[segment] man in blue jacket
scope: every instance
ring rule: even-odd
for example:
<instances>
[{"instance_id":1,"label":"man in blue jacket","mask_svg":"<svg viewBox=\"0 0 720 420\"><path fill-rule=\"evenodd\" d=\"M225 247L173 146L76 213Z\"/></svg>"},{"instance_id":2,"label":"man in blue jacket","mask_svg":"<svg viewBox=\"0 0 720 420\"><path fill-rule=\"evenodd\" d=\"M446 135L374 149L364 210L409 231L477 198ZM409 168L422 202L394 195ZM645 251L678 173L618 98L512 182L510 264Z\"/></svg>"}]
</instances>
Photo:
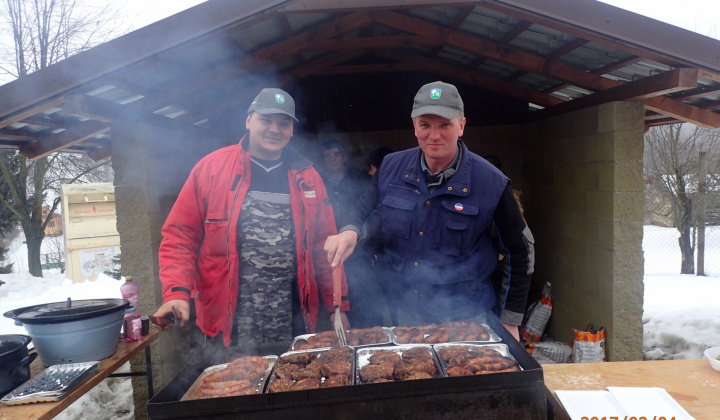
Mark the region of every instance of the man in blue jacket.
<instances>
[{"instance_id":1,"label":"man in blue jacket","mask_svg":"<svg viewBox=\"0 0 720 420\"><path fill-rule=\"evenodd\" d=\"M525 308L534 262L533 238L523 219L513 194L510 180L492 165L479 156L469 151L461 139L466 124L463 102L455 86L440 81L424 85L416 94L411 115L419 147L387 155L380 169L376 189L371 190L359 203L357 213L345 219L340 234L329 237L325 247L333 267L352 253L367 215L376 209L382 212L382 232L387 265L396 273L390 286L398 307L398 322L401 326L464 320L482 320L486 311L493 310L497 312L503 325L517 338ZM495 292L490 276L498 263L499 245L507 252L503 280Z\"/></svg>"}]
</instances>

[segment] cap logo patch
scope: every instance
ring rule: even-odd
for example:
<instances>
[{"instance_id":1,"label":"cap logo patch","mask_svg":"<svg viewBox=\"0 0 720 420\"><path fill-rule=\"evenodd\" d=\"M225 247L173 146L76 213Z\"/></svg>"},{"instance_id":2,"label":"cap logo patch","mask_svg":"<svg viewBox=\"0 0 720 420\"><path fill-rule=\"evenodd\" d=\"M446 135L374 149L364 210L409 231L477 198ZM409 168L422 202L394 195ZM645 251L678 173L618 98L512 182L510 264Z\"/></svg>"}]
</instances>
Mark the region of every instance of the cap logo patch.
<instances>
[{"instance_id":1,"label":"cap logo patch","mask_svg":"<svg viewBox=\"0 0 720 420\"><path fill-rule=\"evenodd\" d=\"M456 211L462 211L464 209L463 204L459 203L456 203L454 207Z\"/></svg>"},{"instance_id":2,"label":"cap logo patch","mask_svg":"<svg viewBox=\"0 0 720 420\"><path fill-rule=\"evenodd\" d=\"M441 96L442 89L438 88L432 88L430 92L430 97L433 99L439 99Z\"/></svg>"},{"instance_id":3,"label":"cap logo patch","mask_svg":"<svg viewBox=\"0 0 720 420\"><path fill-rule=\"evenodd\" d=\"M284 104L285 100L284 95L280 94L275 94L275 98L276 102L280 104Z\"/></svg>"}]
</instances>

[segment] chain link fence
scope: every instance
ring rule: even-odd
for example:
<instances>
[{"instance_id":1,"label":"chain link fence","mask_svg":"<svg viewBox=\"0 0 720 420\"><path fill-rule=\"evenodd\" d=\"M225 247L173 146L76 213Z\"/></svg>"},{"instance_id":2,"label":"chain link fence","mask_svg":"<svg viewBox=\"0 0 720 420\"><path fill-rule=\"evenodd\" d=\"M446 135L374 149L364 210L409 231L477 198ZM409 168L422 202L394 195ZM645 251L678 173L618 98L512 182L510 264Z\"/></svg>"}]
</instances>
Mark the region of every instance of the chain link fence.
<instances>
[{"instance_id":1,"label":"chain link fence","mask_svg":"<svg viewBox=\"0 0 720 420\"><path fill-rule=\"evenodd\" d=\"M678 242L680 234L677 228L648 225L644 225L643 247L645 262L645 275L676 275L681 273L682 256ZM706 276L720 276L720 226L706 226L705 239L704 267ZM699 272L697 264L698 259L697 236L695 235L694 247L695 265L695 273Z\"/></svg>"}]
</instances>

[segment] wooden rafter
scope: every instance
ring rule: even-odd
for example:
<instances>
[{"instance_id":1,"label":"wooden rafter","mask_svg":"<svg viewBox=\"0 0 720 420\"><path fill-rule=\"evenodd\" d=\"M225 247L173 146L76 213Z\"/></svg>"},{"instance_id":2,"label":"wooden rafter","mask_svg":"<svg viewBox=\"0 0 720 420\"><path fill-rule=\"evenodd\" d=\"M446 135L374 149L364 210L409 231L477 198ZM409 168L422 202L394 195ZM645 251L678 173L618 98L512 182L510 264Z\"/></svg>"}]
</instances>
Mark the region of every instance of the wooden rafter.
<instances>
[{"instance_id":1,"label":"wooden rafter","mask_svg":"<svg viewBox=\"0 0 720 420\"><path fill-rule=\"evenodd\" d=\"M190 124L183 123L163 116L151 113L139 113L132 109L113 102L84 95L71 95L66 98L66 114L73 115L101 122L128 121L139 122L174 130L181 130L200 133L197 128Z\"/></svg>"},{"instance_id":2,"label":"wooden rafter","mask_svg":"<svg viewBox=\"0 0 720 420\"><path fill-rule=\"evenodd\" d=\"M65 102L65 97L60 97L54 99L35 106L14 114L10 116L0 119L0 128L4 128L16 122L19 122L27 118L31 117L44 111L48 109L60 106Z\"/></svg>"},{"instance_id":3,"label":"wooden rafter","mask_svg":"<svg viewBox=\"0 0 720 420\"><path fill-rule=\"evenodd\" d=\"M594 70L590 73L602 75L610 73L614 71L635 63L641 60L641 57L635 56L629 56L622 59L616 61ZM543 90L543 92L549 94L563 89L570 86L569 84L565 83L561 83L557 85L547 89Z\"/></svg>"},{"instance_id":4,"label":"wooden rafter","mask_svg":"<svg viewBox=\"0 0 720 420\"><path fill-rule=\"evenodd\" d=\"M342 17L338 19L303 32L262 49L254 52L239 60L238 65L247 71L253 70L263 66L267 63L281 60L294 55L305 49L311 44L319 40L333 38L362 28L372 24L369 14L365 12L357 12Z\"/></svg>"},{"instance_id":5,"label":"wooden rafter","mask_svg":"<svg viewBox=\"0 0 720 420\"><path fill-rule=\"evenodd\" d=\"M97 121L90 121L75 126L63 131L44 138L42 142L33 143L21 148L21 152L28 157L33 159L37 159L67 148L71 146L82 142L85 140L107 132L110 130L109 124Z\"/></svg>"},{"instance_id":6,"label":"wooden rafter","mask_svg":"<svg viewBox=\"0 0 720 420\"><path fill-rule=\"evenodd\" d=\"M565 44L549 54L544 58L549 61L553 61L588 43L589 41L579 38L577 38L572 41ZM514 81L529 73L523 70L520 70L515 72L511 75L505 78L504 80L509 81Z\"/></svg>"},{"instance_id":7,"label":"wooden rafter","mask_svg":"<svg viewBox=\"0 0 720 420\"><path fill-rule=\"evenodd\" d=\"M508 44L528 28L532 26L532 22L528 21L522 21L516 25L498 41L498 45L506 45ZM487 60L485 57L480 57L470 64L469 68L474 69L478 67Z\"/></svg>"},{"instance_id":8,"label":"wooden rafter","mask_svg":"<svg viewBox=\"0 0 720 420\"><path fill-rule=\"evenodd\" d=\"M614 101L641 100L662 95L676 91L690 89L697 86L697 69L690 69L684 68L674 70L608 89L596 92L592 94L541 110L534 113L534 118L545 118L552 115L556 115L573 111Z\"/></svg>"},{"instance_id":9,"label":"wooden rafter","mask_svg":"<svg viewBox=\"0 0 720 420\"><path fill-rule=\"evenodd\" d=\"M90 151L86 154L93 160L97 162L105 160L111 157L112 153L112 145L107 145L100 147L96 148Z\"/></svg>"},{"instance_id":10,"label":"wooden rafter","mask_svg":"<svg viewBox=\"0 0 720 420\"><path fill-rule=\"evenodd\" d=\"M373 13L374 20L385 25L402 29L409 32L427 36L434 36L445 40L447 44L459 49L490 58L516 67L529 72L557 79L576 86L595 91L608 89L623 84L618 82L587 72L559 62L550 62L544 58L509 46L500 46L493 42L466 34L456 32L451 34L444 28L415 18L392 12ZM700 109L691 105L676 101L666 97L659 98L653 97L645 100L647 108L706 127L720 127L720 115Z\"/></svg>"},{"instance_id":11,"label":"wooden rafter","mask_svg":"<svg viewBox=\"0 0 720 420\"><path fill-rule=\"evenodd\" d=\"M427 69L481 88L545 106L550 106L562 102L562 100L551 96L544 95L540 92L513 84L505 82L483 75L479 73L469 72L457 66L436 60L429 59L424 56L400 50L392 50L383 52L379 51L378 55L390 59L401 60L416 67L421 65Z\"/></svg>"},{"instance_id":12,"label":"wooden rafter","mask_svg":"<svg viewBox=\"0 0 720 420\"><path fill-rule=\"evenodd\" d=\"M474 6L467 6L462 8L459 14L458 14L449 28L450 31L455 31L463 24L474 8ZM436 45L428 56L432 57L436 57L442 49L442 45Z\"/></svg>"},{"instance_id":13,"label":"wooden rafter","mask_svg":"<svg viewBox=\"0 0 720 420\"><path fill-rule=\"evenodd\" d=\"M381 37L345 38L337 38L321 40L312 43L304 47L302 51L329 51L363 49L391 48L398 47L410 47L419 45L426 46L430 46L434 45L438 46L443 45L442 41L436 38L432 38L419 35L395 35L397 36Z\"/></svg>"},{"instance_id":14,"label":"wooden rafter","mask_svg":"<svg viewBox=\"0 0 720 420\"><path fill-rule=\"evenodd\" d=\"M300 79L307 76L320 73L324 69L331 67L336 64L345 61L361 56L367 52L364 50L359 50L349 50L328 54L322 57L318 58L282 75L278 80L280 85L283 85L292 80Z\"/></svg>"}]
</instances>

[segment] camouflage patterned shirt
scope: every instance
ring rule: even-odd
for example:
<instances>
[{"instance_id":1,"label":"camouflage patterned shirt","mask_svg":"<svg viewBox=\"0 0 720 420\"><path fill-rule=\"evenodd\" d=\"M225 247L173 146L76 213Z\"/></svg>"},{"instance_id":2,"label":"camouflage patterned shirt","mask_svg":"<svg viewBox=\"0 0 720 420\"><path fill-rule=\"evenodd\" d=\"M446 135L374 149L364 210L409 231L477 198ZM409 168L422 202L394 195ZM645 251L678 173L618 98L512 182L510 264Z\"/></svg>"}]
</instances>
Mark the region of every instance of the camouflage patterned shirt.
<instances>
[{"instance_id":1,"label":"camouflage patterned shirt","mask_svg":"<svg viewBox=\"0 0 720 420\"><path fill-rule=\"evenodd\" d=\"M295 238L286 169L282 165L273 169L277 172L271 176L265 167L253 162L253 175L250 190L243 201L238 226L240 261L238 299L235 323L239 346L244 346L263 343L276 343L290 341L293 336L293 298L297 293L297 265L295 245ZM277 190L277 180L285 183L284 187L288 192L269 192L264 190ZM269 180L274 178L276 186L264 188Z\"/></svg>"}]
</instances>

